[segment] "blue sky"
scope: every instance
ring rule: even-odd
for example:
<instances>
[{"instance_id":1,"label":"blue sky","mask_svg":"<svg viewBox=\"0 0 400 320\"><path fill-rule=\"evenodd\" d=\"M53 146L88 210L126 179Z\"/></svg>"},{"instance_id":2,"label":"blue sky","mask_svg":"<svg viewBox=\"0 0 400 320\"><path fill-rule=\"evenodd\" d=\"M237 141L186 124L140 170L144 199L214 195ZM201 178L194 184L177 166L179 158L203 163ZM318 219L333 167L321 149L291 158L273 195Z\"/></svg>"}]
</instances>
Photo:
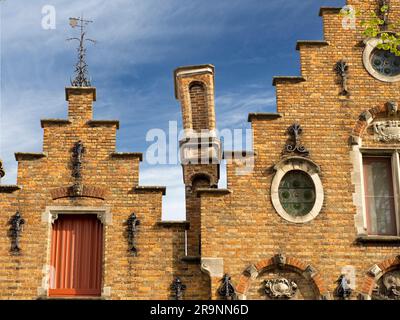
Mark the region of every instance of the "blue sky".
<instances>
[{"instance_id":1,"label":"blue sky","mask_svg":"<svg viewBox=\"0 0 400 320\"><path fill-rule=\"evenodd\" d=\"M168 129L168 121L181 121L179 102L174 99L173 70L178 66L210 63L216 66L216 112L218 128L249 128L247 118L248 112L266 112L275 110L275 91L271 84L273 75L299 75L299 56L295 48L296 40L322 40L322 21L318 14L319 6L344 6L344 0L189 0L117 0L111 1L89 0L57 0L51 1L1 0L1 75L0 154L7 174L2 184L15 184L17 167L13 152L41 152L42 142L41 118L67 118L67 108L63 88L69 85L75 61L75 44L64 41L75 34L68 24L68 17L83 15L95 21L88 29L89 36L99 41L96 45L88 47L88 63L93 86L97 87L97 101L94 108L94 117L98 119L120 119L121 125L117 138L117 151L145 152L150 143L145 140L147 131L154 128ZM142 163L140 182L144 185L166 185L168 189L163 204L163 219L184 219L184 190L180 165L152 166ZM56 10L56 30L44 30L41 25L44 5L53 5ZM225 184L224 169L220 186Z\"/></svg>"}]
</instances>

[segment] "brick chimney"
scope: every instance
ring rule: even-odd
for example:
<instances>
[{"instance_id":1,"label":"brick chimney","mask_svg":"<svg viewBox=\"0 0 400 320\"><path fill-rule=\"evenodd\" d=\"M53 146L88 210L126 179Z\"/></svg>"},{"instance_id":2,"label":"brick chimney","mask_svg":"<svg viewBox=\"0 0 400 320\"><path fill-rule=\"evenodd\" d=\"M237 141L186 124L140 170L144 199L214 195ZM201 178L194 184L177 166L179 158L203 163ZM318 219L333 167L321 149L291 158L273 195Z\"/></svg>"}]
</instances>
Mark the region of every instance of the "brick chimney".
<instances>
[{"instance_id":1,"label":"brick chimney","mask_svg":"<svg viewBox=\"0 0 400 320\"><path fill-rule=\"evenodd\" d=\"M219 180L219 164L221 157L221 147L216 132L214 93L214 65L208 65L189 66L177 68L174 73L175 89L175 96L180 101L183 121L183 126L185 133L183 138L180 142L180 153L183 170L184 181L186 188L186 217L190 224L190 228L188 231L188 256L200 256L201 235L200 232L201 221L200 212L200 199L197 197L196 190L200 188L216 188Z\"/></svg>"},{"instance_id":2,"label":"brick chimney","mask_svg":"<svg viewBox=\"0 0 400 320\"><path fill-rule=\"evenodd\" d=\"M89 120L92 120L93 114L93 101L96 101L96 88L92 87L66 87L65 90L66 95L66 99L68 102L68 118L71 122L76 123L85 123Z\"/></svg>"}]
</instances>

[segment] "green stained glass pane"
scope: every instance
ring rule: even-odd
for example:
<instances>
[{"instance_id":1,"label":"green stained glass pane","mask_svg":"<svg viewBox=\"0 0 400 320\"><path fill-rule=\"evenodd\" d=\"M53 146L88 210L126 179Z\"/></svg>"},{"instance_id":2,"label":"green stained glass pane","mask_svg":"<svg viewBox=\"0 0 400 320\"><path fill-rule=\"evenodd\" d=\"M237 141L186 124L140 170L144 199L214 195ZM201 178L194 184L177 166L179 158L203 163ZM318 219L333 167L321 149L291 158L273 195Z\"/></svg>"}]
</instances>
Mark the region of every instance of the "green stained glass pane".
<instances>
[{"instance_id":1,"label":"green stained glass pane","mask_svg":"<svg viewBox=\"0 0 400 320\"><path fill-rule=\"evenodd\" d=\"M373 68L378 72L386 76L396 76L400 74L400 57L388 51L380 49L375 49L371 55L371 60Z\"/></svg>"},{"instance_id":2,"label":"green stained glass pane","mask_svg":"<svg viewBox=\"0 0 400 320\"><path fill-rule=\"evenodd\" d=\"M285 211L289 214L293 216L303 216L309 213L312 209L314 205L315 201L315 186L310 176L306 173L302 171L297 170L293 170L285 174L280 183L279 188L279 198L282 206Z\"/></svg>"}]
</instances>

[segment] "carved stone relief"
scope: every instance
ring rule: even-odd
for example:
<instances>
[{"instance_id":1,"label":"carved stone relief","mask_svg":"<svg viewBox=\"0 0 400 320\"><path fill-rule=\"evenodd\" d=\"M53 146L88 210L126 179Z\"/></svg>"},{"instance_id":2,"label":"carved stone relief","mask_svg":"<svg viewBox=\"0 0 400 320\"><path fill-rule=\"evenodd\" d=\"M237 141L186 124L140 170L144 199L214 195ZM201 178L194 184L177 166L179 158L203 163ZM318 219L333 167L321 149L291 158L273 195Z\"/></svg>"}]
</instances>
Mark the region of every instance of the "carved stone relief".
<instances>
[{"instance_id":1,"label":"carved stone relief","mask_svg":"<svg viewBox=\"0 0 400 320\"><path fill-rule=\"evenodd\" d=\"M372 293L372 299L379 300L400 300L400 270L389 272L381 277L377 283L376 287Z\"/></svg>"},{"instance_id":2,"label":"carved stone relief","mask_svg":"<svg viewBox=\"0 0 400 320\"><path fill-rule=\"evenodd\" d=\"M378 121L373 123L374 132L376 141L387 142L400 142L400 120L388 120L384 121Z\"/></svg>"},{"instance_id":3,"label":"carved stone relief","mask_svg":"<svg viewBox=\"0 0 400 320\"><path fill-rule=\"evenodd\" d=\"M297 292L298 288L297 284L293 281L285 278L275 278L277 279L265 280L265 292L270 298L277 299L290 299L294 297Z\"/></svg>"}]
</instances>

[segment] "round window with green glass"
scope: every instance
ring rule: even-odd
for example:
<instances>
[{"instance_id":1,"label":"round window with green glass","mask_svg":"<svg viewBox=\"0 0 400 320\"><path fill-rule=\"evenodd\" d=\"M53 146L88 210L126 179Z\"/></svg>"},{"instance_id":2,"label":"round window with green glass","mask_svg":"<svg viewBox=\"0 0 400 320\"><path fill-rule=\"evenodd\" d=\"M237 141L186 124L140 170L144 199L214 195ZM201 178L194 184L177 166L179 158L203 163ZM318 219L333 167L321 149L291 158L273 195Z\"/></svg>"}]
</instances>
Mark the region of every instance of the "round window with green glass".
<instances>
[{"instance_id":1,"label":"round window with green glass","mask_svg":"<svg viewBox=\"0 0 400 320\"><path fill-rule=\"evenodd\" d=\"M400 56L397 56L389 51L380 49L374 49L371 55L371 64L374 70L383 75L388 77L392 77L400 75Z\"/></svg>"},{"instance_id":2,"label":"round window with green glass","mask_svg":"<svg viewBox=\"0 0 400 320\"><path fill-rule=\"evenodd\" d=\"M280 202L284 210L290 215L295 217L298 216L306 216L313 208L316 200L315 185L308 173L298 170L293 170L286 173L283 177L279 185L278 193Z\"/></svg>"}]
</instances>

